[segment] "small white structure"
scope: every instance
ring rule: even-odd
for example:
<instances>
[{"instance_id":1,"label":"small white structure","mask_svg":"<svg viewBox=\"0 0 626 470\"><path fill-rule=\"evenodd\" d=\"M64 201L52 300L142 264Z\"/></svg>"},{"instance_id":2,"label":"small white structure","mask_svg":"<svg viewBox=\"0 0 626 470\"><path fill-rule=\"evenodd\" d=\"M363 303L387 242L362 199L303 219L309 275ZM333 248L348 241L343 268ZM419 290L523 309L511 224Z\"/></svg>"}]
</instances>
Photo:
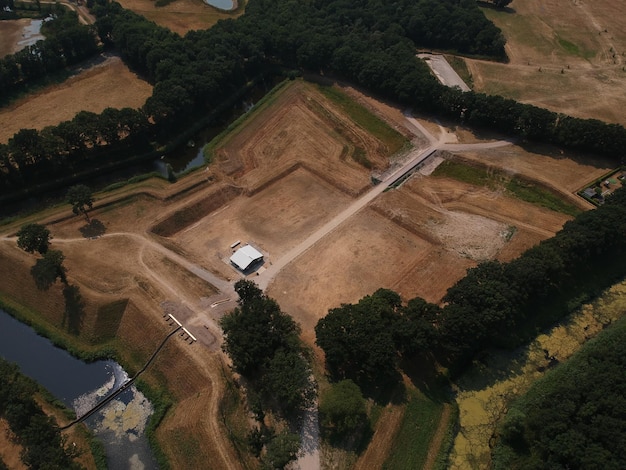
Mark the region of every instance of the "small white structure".
<instances>
[{"instance_id":1,"label":"small white structure","mask_svg":"<svg viewBox=\"0 0 626 470\"><path fill-rule=\"evenodd\" d=\"M236 267L242 271L246 271L252 264L262 259L263 259L263 254L250 245L245 245L237 250L230 258L231 263L233 263Z\"/></svg>"}]
</instances>

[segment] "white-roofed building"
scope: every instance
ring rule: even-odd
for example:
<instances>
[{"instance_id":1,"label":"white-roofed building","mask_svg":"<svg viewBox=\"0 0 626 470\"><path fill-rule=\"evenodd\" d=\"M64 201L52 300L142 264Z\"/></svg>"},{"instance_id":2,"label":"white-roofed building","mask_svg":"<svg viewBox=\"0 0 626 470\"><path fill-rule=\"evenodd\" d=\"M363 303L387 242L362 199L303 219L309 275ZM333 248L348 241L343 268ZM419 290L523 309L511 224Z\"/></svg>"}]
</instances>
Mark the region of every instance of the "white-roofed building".
<instances>
[{"instance_id":1,"label":"white-roofed building","mask_svg":"<svg viewBox=\"0 0 626 470\"><path fill-rule=\"evenodd\" d=\"M242 271L246 271L252 264L263 259L263 254L250 245L245 245L237 250L230 258L231 263L233 263L236 267Z\"/></svg>"}]
</instances>

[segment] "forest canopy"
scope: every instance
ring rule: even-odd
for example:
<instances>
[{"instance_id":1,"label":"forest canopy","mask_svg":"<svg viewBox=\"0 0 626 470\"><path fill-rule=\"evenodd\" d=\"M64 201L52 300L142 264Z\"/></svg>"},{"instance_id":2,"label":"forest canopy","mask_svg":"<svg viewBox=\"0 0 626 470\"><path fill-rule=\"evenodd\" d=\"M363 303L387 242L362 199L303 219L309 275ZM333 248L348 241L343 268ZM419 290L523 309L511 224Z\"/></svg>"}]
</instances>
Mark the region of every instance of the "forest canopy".
<instances>
[{"instance_id":1,"label":"forest canopy","mask_svg":"<svg viewBox=\"0 0 626 470\"><path fill-rule=\"evenodd\" d=\"M277 73L277 68L307 70L343 78L406 106L447 117L455 121L508 134L609 156L619 161L622 149L626 147L626 130L618 125L573 118L499 97L450 89L439 84L424 63L415 57L416 47L434 48L504 60L504 40L500 31L486 19L473 0L432 0L381 2L374 0L320 0L296 3L291 0L250 0L245 14L235 20L221 21L210 30L190 32L181 37L114 3L97 0L92 10L97 16L96 28L102 44L120 53L127 64L154 85L153 94L140 109L105 110L101 115L81 111L74 119L41 130L23 129L0 148L0 191L6 201L26 196L29 190L41 191L52 185L62 185L71 174L94 171L144 158L154 158L168 149L187 141L192 124L207 118L214 119L234 105L251 83ZM66 61L76 56L75 48L61 53Z\"/></svg>"}]
</instances>

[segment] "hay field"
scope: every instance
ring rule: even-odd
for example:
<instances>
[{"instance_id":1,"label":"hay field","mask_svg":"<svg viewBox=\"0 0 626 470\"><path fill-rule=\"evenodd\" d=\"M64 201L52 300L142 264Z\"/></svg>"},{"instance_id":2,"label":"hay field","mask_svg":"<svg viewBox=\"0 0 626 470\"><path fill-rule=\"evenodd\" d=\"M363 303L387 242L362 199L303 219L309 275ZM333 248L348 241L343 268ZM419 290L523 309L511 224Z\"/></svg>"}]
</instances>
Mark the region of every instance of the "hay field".
<instances>
[{"instance_id":1,"label":"hay field","mask_svg":"<svg viewBox=\"0 0 626 470\"><path fill-rule=\"evenodd\" d=\"M55 125L63 121L70 120L80 111L90 111L98 114L108 107L121 109L125 107L140 108L152 93L152 86L138 77L117 56L106 56L103 61L84 70L60 84L52 85L16 101L0 109L0 142L4 143L22 128L42 129L47 126Z\"/></svg>"},{"instance_id":2,"label":"hay field","mask_svg":"<svg viewBox=\"0 0 626 470\"><path fill-rule=\"evenodd\" d=\"M477 60L465 59L473 77L475 91L498 94L531 104L583 118L593 118L626 125L626 116L622 111L626 105L626 16L618 13L626 9L626 2L603 0L584 2L580 0L569 0L561 2L538 0L514 0L507 11L484 8L485 15L501 28L507 40L506 50L510 60L510 64L500 64Z\"/></svg>"}]
</instances>

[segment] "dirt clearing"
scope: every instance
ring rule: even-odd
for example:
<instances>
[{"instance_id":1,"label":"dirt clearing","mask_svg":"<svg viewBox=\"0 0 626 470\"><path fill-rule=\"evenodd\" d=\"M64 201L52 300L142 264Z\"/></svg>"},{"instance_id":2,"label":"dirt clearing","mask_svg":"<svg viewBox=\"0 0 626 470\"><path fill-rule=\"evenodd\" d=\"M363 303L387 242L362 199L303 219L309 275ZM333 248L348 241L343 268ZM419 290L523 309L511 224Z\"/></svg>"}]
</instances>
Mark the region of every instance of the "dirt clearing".
<instances>
[{"instance_id":1,"label":"dirt clearing","mask_svg":"<svg viewBox=\"0 0 626 470\"><path fill-rule=\"evenodd\" d=\"M240 8L233 12L227 12L219 10L206 4L201 0L176 0L164 6L156 6L155 2L151 0L121 0L120 3L123 7L143 16L149 20L155 23L183 36L189 31L207 29L214 25L218 20L223 19L234 18L243 14L245 8ZM238 3L246 3L242 0Z\"/></svg>"},{"instance_id":2,"label":"dirt clearing","mask_svg":"<svg viewBox=\"0 0 626 470\"><path fill-rule=\"evenodd\" d=\"M70 120L80 111L90 111L98 114L108 107L121 109L125 107L140 108L152 93L152 86L140 79L125 66L120 58L115 56L107 56L103 61L57 85L53 85L19 100L0 110L0 142L5 143L19 130L25 128L32 128L40 130L47 126L56 125L63 121Z\"/></svg>"},{"instance_id":3,"label":"dirt clearing","mask_svg":"<svg viewBox=\"0 0 626 470\"><path fill-rule=\"evenodd\" d=\"M626 117L622 111L626 105L626 70L626 15L617 14L615 1L603 0L589 2L578 0L570 0L566 2L548 2L541 0L515 0L510 4L511 10L483 9L487 17L501 28L507 40L506 50L510 60L510 64L499 64L485 61L466 59L473 78L475 91L497 94L581 118L594 118L626 125Z\"/></svg>"},{"instance_id":4,"label":"dirt clearing","mask_svg":"<svg viewBox=\"0 0 626 470\"><path fill-rule=\"evenodd\" d=\"M31 19L27 18L21 18L23 19L11 20L6 20L0 21L0 59L10 54L14 54L19 48L18 43L23 37L23 30L31 23Z\"/></svg>"}]
</instances>

